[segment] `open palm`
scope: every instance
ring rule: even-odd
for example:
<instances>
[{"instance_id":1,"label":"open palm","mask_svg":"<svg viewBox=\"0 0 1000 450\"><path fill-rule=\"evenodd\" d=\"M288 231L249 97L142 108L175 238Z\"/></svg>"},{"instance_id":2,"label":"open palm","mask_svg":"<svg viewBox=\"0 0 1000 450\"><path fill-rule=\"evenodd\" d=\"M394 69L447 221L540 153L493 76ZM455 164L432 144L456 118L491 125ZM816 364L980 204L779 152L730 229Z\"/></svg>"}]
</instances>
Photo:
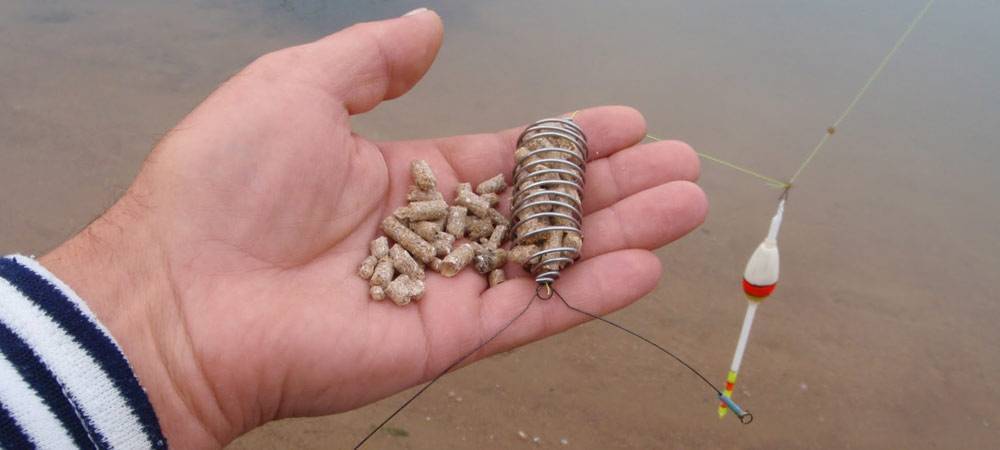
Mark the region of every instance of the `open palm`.
<instances>
[{"instance_id":1,"label":"open palm","mask_svg":"<svg viewBox=\"0 0 1000 450\"><path fill-rule=\"evenodd\" d=\"M368 284L355 274L381 219L405 202L411 160L426 159L437 173L439 188L450 201L458 181L479 182L498 173L510 174L518 128L498 133L404 142L372 142L352 133L348 118L408 91L431 65L443 35L438 16L427 12L391 20L359 25L316 42L266 55L227 82L179 125L157 147L125 199L115 206L148 228L145 252L154 256L168 294L145 308L156 313L148 346L158 349L166 377L136 367L163 421L164 409L182 409L200 422L202 436L178 437L180 427L163 424L171 440L199 447L221 444L273 418L334 413L358 407L429 379L497 331L526 306L535 291L534 281L516 268L507 268L516 277L493 289L473 270L448 279L429 273L425 298L407 307L368 300ZM666 142L639 145L646 128L640 113L622 106L580 110L575 118L589 137L592 159L588 166L582 260L567 270L556 286L579 307L602 314L632 303L656 286L660 272L659 260L649 251L680 237L702 222L707 207L701 191L691 182L698 176L698 159L684 143ZM536 301L521 319L469 361L565 330L586 319L557 302ZM115 334L116 313L95 307ZM134 361L141 344L122 344ZM165 395L157 384L172 384Z\"/></svg>"}]
</instances>

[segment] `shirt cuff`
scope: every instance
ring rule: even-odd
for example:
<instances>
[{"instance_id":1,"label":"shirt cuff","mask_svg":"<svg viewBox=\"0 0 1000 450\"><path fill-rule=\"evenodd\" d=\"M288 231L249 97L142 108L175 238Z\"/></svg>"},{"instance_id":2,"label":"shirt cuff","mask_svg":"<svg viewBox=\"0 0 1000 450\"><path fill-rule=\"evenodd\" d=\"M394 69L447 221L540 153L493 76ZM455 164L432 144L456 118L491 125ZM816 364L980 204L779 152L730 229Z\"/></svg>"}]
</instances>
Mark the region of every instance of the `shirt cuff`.
<instances>
[{"instance_id":1,"label":"shirt cuff","mask_svg":"<svg viewBox=\"0 0 1000 450\"><path fill-rule=\"evenodd\" d=\"M22 256L0 257L0 395L0 448L32 448L166 449L167 445L150 402L119 346L82 300L68 287L33 259Z\"/></svg>"}]
</instances>

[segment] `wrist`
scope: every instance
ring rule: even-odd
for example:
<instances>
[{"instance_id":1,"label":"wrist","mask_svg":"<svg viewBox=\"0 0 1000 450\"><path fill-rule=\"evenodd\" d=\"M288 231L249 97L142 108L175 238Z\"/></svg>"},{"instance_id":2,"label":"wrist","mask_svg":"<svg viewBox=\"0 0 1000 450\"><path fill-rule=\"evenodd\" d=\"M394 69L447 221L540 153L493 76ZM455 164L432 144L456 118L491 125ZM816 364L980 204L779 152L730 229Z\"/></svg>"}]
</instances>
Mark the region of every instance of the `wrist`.
<instances>
[{"instance_id":1,"label":"wrist","mask_svg":"<svg viewBox=\"0 0 1000 450\"><path fill-rule=\"evenodd\" d=\"M222 422L217 405L207 405L197 396L208 388L199 374L191 345L184 330L178 302L169 279L168 263L159 240L137 209L129 207L130 200L126 197L76 236L38 260L79 295L120 346L153 407L163 432L173 448L197 448L220 447L225 443L216 422Z\"/></svg>"}]
</instances>

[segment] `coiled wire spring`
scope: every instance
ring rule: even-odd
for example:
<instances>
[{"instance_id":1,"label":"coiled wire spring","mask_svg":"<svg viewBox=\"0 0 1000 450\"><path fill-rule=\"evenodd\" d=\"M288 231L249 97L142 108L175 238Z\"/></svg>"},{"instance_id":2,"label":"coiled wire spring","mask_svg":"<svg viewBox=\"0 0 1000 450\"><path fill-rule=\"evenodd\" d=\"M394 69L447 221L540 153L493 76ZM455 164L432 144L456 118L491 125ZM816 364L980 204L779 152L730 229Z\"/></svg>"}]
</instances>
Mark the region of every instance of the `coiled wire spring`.
<instances>
[{"instance_id":1,"label":"coiled wire spring","mask_svg":"<svg viewBox=\"0 0 1000 450\"><path fill-rule=\"evenodd\" d=\"M524 265L540 286L554 283L561 271L579 258L583 238L581 227L583 217L582 194L588 150L586 137L581 128L570 118L551 118L538 121L527 127L518 139L513 176L512 213L512 237L515 246L530 244L539 246Z\"/></svg>"}]
</instances>

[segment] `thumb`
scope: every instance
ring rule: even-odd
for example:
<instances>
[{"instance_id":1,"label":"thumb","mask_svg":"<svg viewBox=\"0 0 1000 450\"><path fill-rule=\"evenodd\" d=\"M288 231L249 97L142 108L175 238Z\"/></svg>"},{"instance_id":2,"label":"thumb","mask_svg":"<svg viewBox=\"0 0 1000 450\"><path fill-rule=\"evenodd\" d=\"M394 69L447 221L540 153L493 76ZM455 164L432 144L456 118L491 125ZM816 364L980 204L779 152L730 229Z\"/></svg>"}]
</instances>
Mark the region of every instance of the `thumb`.
<instances>
[{"instance_id":1,"label":"thumb","mask_svg":"<svg viewBox=\"0 0 1000 450\"><path fill-rule=\"evenodd\" d=\"M370 111L382 101L399 97L413 87L430 67L440 47L443 36L443 25L440 18L434 11L422 9L394 19L357 24L314 42L278 51L265 56L258 62L273 67L275 72L283 72L327 92L344 106L351 115Z\"/></svg>"}]
</instances>

